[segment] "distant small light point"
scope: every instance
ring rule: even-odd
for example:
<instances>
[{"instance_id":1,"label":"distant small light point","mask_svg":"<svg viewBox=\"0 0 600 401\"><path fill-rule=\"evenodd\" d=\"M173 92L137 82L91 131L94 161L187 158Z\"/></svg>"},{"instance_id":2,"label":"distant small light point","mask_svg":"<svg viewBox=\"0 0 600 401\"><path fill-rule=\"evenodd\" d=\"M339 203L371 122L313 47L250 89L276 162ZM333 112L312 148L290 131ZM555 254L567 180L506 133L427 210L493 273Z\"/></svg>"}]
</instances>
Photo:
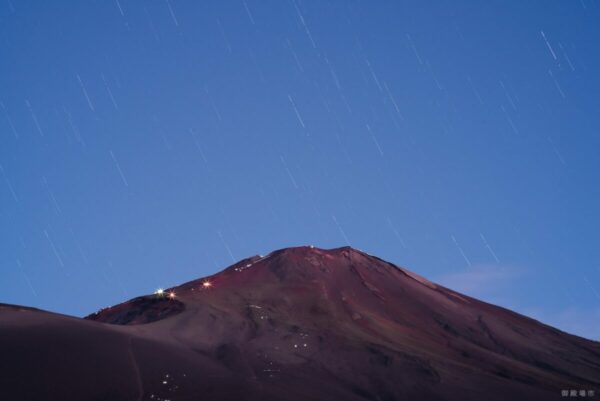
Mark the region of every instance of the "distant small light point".
<instances>
[{"instance_id":1,"label":"distant small light point","mask_svg":"<svg viewBox=\"0 0 600 401\"><path fill-rule=\"evenodd\" d=\"M159 288L155 291L155 295L162 296L164 295L164 289L160 288Z\"/></svg>"},{"instance_id":2,"label":"distant small light point","mask_svg":"<svg viewBox=\"0 0 600 401\"><path fill-rule=\"evenodd\" d=\"M174 299L176 296L175 292L171 291L169 294L169 298L171 299ZM168 375L167 376L168 378Z\"/></svg>"},{"instance_id":3,"label":"distant small light point","mask_svg":"<svg viewBox=\"0 0 600 401\"><path fill-rule=\"evenodd\" d=\"M206 288L210 288L212 285L213 284L209 281L204 281L202 284L203 287Z\"/></svg>"}]
</instances>

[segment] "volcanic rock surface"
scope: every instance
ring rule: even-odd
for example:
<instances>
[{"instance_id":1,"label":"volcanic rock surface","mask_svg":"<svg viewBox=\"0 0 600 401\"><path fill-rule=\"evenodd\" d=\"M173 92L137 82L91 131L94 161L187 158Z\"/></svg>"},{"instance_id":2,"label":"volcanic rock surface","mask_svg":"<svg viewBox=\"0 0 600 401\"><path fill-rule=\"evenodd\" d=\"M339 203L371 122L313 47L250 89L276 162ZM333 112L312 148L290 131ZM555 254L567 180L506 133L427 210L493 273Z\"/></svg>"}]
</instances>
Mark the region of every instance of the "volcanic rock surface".
<instances>
[{"instance_id":1,"label":"volcanic rock surface","mask_svg":"<svg viewBox=\"0 0 600 401\"><path fill-rule=\"evenodd\" d=\"M600 343L570 335L519 314L477 300L438 285L383 260L348 247L327 250L299 246L245 259L217 274L165 290L165 295L147 295L101 311L81 319L18 306L0 305L0 400L114 401L145 400L275 401L512 400L559 400L563 389L593 390L600 397Z\"/></svg>"}]
</instances>

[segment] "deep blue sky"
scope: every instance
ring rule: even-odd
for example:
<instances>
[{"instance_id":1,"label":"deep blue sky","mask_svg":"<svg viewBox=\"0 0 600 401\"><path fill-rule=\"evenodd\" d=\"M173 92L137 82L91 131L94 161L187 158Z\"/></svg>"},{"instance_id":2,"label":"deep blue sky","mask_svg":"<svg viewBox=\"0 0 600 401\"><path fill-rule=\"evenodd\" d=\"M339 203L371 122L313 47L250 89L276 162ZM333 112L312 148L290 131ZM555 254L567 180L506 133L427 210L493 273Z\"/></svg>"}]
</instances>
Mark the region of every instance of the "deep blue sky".
<instances>
[{"instance_id":1,"label":"deep blue sky","mask_svg":"<svg viewBox=\"0 0 600 401\"><path fill-rule=\"evenodd\" d=\"M486 2L274 1L0 1L0 300L79 316L135 296L217 272L237 259L289 246L311 244L326 248L350 244L456 289L518 311L577 334L600 339L600 73L600 5L590 0Z\"/></svg>"}]
</instances>

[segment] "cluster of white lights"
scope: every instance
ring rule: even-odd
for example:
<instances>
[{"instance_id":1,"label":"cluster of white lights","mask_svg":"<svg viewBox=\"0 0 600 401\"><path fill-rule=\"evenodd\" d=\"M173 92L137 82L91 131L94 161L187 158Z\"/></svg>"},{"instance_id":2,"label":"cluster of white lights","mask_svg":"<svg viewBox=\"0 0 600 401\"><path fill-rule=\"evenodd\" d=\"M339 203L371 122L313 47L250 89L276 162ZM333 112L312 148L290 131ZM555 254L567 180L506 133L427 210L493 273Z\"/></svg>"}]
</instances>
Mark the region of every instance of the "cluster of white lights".
<instances>
[{"instance_id":1,"label":"cluster of white lights","mask_svg":"<svg viewBox=\"0 0 600 401\"><path fill-rule=\"evenodd\" d=\"M163 288L157 288L159 289L155 290L154 295L159 296L157 297L162 297L166 296L171 299L175 299L177 294L173 291L166 292ZM207 289L211 288L213 284L210 281L206 280L202 282L202 288Z\"/></svg>"},{"instance_id":2,"label":"cluster of white lights","mask_svg":"<svg viewBox=\"0 0 600 401\"><path fill-rule=\"evenodd\" d=\"M153 293L156 295L160 297L162 297L166 295L171 299L173 299L177 296L176 295L174 291L170 291L167 295L163 288L159 288Z\"/></svg>"}]
</instances>

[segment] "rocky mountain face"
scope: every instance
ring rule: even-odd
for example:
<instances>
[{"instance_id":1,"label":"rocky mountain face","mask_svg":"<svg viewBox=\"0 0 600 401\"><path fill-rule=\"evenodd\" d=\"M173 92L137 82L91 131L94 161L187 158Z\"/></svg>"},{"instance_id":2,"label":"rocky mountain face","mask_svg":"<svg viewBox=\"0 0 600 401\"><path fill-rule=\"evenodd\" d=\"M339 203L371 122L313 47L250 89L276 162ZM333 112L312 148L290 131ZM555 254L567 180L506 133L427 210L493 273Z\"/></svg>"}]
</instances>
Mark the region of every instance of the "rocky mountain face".
<instances>
[{"instance_id":1,"label":"rocky mountain face","mask_svg":"<svg viewBox=\"0 0 600 401\"><path fill-rule=\"evenodd\" d=\"M349 247L328 250L299 246L245 259L216 274L150 295L139 297L80 319L17 306L0 305L0 390L8 400L237 400L285 401L500 400L549 400L562 398L561 390L582 389L600 395L600 343L573 336L516 313L474 299L431 282L407 270Z\"/></svg>"}]
</instances>

